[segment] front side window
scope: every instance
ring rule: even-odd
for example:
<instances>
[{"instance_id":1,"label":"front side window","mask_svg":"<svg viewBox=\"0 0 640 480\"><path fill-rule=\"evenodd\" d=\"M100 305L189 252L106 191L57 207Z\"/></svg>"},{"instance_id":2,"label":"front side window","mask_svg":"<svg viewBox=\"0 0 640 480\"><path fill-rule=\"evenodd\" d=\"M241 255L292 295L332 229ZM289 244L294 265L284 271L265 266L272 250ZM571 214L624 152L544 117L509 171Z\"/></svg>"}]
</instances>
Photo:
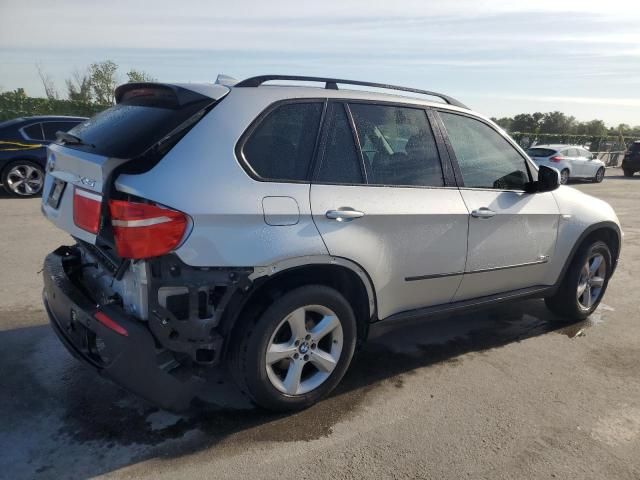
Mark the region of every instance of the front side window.
<instances>
[{"instance_id":1,"label":"front side window","mask_svg":"<svg viewBox=\"0 0 640 480\"><path fill-rule=\"evenodd\" d=\"M56 133L59 131L67 132L73 128L81 122L77 122L65 121L63 122L44 122L43 125L44 136L45 140L53 141L56 140Z\"/></svg>"},{"instance_id":2,"label":"front side window","mask_svg":"<svg viewBox=\"0 0 640 480\"><path fill-rule=\"evenodd\" d=\"M480 121L466 116L449 113L439 112L444 124L462 174L465 187L498 189L523 190L529 181L529 175L525 160L512 145L492 128Z\"/></svg>"},{"instance_id":3,"label":"front side window","mask_svg":"<svg viewBox=\"0 0 640 480\"><path fill-rule=\"evenodd\" d=\"M304 181L309 179L309 171L323 106L319 101L314 103L294 103L282 105L276 108L267 115L254 130L244 145L242 151L244 158L257 175L265 179L276 180Z\"/></svg>"},{"instance_id":4,"label":"front side window","mask_svg":"<svg viewBox=\"0 0 640 480\"><path fill-rule=\"evenodd\" d=\"M351 108L366 166L369 184L403 186L444 186L442 169L434 137L425 111L421 109L381 105L351 104Z\"/></svg>"}]
</instances>

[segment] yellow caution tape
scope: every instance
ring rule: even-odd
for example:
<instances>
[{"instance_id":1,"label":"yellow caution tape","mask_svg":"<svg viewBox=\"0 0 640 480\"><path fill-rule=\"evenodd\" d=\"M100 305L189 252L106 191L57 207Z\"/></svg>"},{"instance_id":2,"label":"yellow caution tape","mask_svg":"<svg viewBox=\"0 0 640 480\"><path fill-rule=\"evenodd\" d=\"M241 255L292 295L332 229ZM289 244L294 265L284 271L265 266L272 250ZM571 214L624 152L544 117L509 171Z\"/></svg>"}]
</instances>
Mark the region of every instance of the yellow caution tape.
<instances>
[{"instance_id":1,"label":"yellow caution tape","mask_svg":"<svg viewBox=\"0 0 640 480\"><path fill-rule=\"evenodd\" d=\"M0 141L0 151L16 151L25 150L36 149L40 148L44 146L43 144L27 144L19 142L11 141ZM3 145L9 145L13 148L4 148Z\"/></svg>"}]
</instances>

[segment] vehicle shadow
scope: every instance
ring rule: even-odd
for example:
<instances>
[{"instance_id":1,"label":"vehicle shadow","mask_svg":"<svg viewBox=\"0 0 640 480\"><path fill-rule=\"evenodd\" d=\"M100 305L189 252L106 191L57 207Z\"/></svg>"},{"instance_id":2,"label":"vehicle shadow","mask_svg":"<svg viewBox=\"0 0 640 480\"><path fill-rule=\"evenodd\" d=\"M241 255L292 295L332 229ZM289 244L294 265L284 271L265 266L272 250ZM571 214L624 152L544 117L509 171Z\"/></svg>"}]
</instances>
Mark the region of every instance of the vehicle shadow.
<instances>
[{"instance_id":1,"label":"vehicle shadow","mask_svg":"<svg viewBox=\"0 0 640 480\"><path fill-rule=\"evenodd\" d=\"M502 305L490 309L432 320L389 331L373 339L359 351L341 384L329 398L304 411L292 414L274 414L250 407L230 382L224 369L214 372L207 396L211 403L194 406L189 412L179 415L162 411L100 377L70 357L47 325L24 327L0 332L0 372L5 394L0 397L0 415L3 427L0 432L0 444L4 445L0 468L10 478L64 478L92 477L152 458L174 458L211 448L222 442L248 442L310 440L331 434L333 426L353 413L376 389L391 388L384 395L393 395L393 388L403 388L406 375L412 375L416 369L453 365L464 368L464 355L486 351L554 331L573 336L585 327L584 323L568 324L549 312L540 299ZM38 318L44 320L44 312L37 312Z\"/></svg>"}]
</instances>

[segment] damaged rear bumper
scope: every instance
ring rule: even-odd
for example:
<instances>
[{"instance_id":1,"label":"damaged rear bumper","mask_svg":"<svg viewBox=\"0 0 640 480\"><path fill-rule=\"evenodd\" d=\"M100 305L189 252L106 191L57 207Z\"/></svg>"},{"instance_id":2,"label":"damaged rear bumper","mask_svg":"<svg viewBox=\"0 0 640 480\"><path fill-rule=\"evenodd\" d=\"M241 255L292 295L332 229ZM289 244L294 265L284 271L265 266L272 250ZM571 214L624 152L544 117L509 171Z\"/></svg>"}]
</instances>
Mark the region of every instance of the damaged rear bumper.
<instances>
[{"instance_id":1,"label":"damaged rear bumper","mask_svg":"<svg viewBox=\"0 0 640 480\"><path fill-rule=\"evenodd\" d=\"M202 387L204 381L193 375L180 376L180 367L171 353L157 344L146 323L128 315L117 305L97 306L82 289L76 286L68 274L68 265L64 264L70 261L73 251L70 247L62 247L46 257L43 270L44 282L43 300L53 329L70 353L94 369L100 374L111 379L128 390L165 409L177 411L186 409ZM116 328L107 321L99 321L95 316L99 311L120 328Z\"/></svg>"}]
</instances>

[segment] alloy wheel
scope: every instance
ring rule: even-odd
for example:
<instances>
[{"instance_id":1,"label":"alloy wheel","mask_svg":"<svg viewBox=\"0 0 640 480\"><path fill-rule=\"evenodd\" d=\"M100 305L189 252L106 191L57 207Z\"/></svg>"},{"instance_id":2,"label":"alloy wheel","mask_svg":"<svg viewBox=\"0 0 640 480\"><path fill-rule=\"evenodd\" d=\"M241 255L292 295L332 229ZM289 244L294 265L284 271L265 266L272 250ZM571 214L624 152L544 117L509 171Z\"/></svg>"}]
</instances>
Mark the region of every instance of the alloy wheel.
<instances>
[{"instance_id":1,"label":"alloy wheel","mask_svg":"<svg viewBox=\"0 0 640 480\"><path fill-rule=\"evenodd\" d=\"M324 383L330 376L339 362L343 347L343 331L341 322L335 313L327 307L316 305L307 305L293 311L282 320L276 328L268 344L265 355L267 375L272 385L281 392L288 395L300 395L310 392Z\"/></svg>"},{"instance_id":2,"label":"alloy wheel","mask_svg":"<svg viewBox=\"0 0 640 480\"><path fill-rule=\"evenodd\" d=\"M605 280L607 268L605 259L602 254L596 253L589 257L581 270L576 293L578 302L581 308L587 310L591 308L597 301L601 295Z\"/></svg>"},{"instance_id":3,"label":"alloy wheel","mask_svg":"<svg viewBox=\"0 0 640 480\"><path fill-rule=\"evenodd\" d=\"M42 189L44 181L44 176L42 171L36 167L26 164L19 164L12 167L7 174L6 178L9 189L16 194L22 196L30 196L38 194Z\"/></svg>"},{"instance_id":4,"label":"alloy wheel","mask_svg":"<svg viewBox=\"0 0 640 480\"><path fill-rule=\"evenodd\" d=\"M568 182L569 178L569 174L568 170L563 170L561 173L560 183L562 184L566 184Z\"/></svg>"}]
</instances>

